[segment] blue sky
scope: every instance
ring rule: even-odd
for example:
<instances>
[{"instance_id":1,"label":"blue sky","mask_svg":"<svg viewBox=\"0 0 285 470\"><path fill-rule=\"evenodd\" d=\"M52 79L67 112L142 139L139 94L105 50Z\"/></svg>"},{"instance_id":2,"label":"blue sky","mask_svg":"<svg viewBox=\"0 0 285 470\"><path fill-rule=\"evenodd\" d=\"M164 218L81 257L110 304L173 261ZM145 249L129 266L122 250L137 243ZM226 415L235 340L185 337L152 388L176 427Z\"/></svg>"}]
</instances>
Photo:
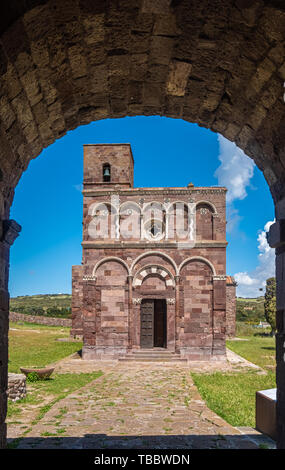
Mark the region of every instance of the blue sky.
<instances>
[{"instance_id":1,"label":"blue sky","mask_svg":"<svg viewBox=\"0 0 285 470\"><path fill-rule=\"evenodd\" d=\"M135 187L185 186L191 181L196 186L209 186L226 185L229 189L227 248L227 274L235 275L239 283L239 294L245 296L260 295L258 288L263 285L266 278L273 275L274 263L273 251L266 245L264 227L267 222L274 220L274 207L268 187L261 172L235 145L208 130L181 120L157 117L131 117L95 122L72 131L43 151L39 157L32 161L17 186L10 217L22 225L22 231L11 249L11 266L9 286L11 296L45 293L62 293L71 292L71 265L81 263L82 219L82 201L81 186L83 175L83 143L131 143L135 163Z\"/></svg>"}]
</instances>

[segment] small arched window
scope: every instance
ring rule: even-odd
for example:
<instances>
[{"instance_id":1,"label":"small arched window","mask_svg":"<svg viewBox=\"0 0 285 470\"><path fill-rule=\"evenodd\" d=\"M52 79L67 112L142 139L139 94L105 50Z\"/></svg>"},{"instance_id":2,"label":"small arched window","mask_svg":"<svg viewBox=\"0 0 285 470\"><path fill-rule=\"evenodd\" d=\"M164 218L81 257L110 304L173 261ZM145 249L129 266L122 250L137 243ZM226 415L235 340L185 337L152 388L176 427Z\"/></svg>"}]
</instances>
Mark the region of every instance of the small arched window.
<instances>
[{"instance_id":1,"label":"small arched window","mask_svg":"<svg viewBox=\"0 0 285 470\"><path fill-rule=\"evenodd\" d=\"M103 182L110 182L111 180L111 169L110 164L107 163L103 165Z\"/></svg>"}]
</instances>

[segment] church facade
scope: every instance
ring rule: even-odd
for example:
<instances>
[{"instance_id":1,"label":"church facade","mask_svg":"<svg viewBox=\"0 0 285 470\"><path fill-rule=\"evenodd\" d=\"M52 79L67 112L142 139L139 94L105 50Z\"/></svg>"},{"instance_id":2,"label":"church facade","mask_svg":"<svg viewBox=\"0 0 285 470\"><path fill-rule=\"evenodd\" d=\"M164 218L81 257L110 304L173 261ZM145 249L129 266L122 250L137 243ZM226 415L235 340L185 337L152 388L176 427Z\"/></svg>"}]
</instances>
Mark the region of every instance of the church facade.
<instances>
[{"instance_id":1,"label":"church facade","mask_svg":"<svg viewBox=\"0 0 285 470\"><path fill-rule=\"evenodd\" d=\"M128 358L137 351L152 349L172 353L173 357L191 360L225 359L225 338L235 334L235 283L232 277L226 275L226 187L196 187L191 183L187 187L155 188L133 188L134 162L130 144L84 145L83 220L82 265L72 267L72 335L83 335L83 359Z\"/></svg>"}]
</instances>

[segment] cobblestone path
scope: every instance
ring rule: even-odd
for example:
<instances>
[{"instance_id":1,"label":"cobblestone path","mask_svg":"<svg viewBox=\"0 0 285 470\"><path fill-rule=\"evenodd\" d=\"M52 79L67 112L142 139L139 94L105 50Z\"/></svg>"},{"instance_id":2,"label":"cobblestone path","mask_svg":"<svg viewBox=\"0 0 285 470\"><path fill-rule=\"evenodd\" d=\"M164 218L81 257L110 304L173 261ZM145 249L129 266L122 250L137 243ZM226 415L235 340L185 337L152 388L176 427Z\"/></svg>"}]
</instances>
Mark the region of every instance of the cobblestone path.
<instances>
[{"instance_id":1,"label":"cobblestone path","mask_svg":"<svg viewBox=\"0 0 285 470\"><path fill-rule=\"evenodd\" d=\"M189 368L183 365L141 364L118 364L101 368L104 375L55 404L19 443L18 448L162 448L257 448L254 443L207 408L191 378Z\"/></svg>"}]
</instances>

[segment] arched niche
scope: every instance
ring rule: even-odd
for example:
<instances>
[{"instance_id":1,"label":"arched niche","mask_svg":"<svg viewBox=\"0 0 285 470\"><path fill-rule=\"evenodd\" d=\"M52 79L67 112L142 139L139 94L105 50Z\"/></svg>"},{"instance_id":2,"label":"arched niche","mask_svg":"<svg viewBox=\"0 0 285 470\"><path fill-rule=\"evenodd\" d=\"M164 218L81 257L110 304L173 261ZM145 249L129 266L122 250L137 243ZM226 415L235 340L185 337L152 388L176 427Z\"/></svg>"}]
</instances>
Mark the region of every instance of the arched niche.
<instances>
[{"instance_id":1,"label":"arched niche","mask_svg":"<svg viewBox=\"0 0 285 470\"><path fill-rule=\"evenodd\" d=\"M214 220L213 215L216 213L212 204L203 201L196 204L196 241L209 240L214 240Z\"/></svg>"}]
</instances>

